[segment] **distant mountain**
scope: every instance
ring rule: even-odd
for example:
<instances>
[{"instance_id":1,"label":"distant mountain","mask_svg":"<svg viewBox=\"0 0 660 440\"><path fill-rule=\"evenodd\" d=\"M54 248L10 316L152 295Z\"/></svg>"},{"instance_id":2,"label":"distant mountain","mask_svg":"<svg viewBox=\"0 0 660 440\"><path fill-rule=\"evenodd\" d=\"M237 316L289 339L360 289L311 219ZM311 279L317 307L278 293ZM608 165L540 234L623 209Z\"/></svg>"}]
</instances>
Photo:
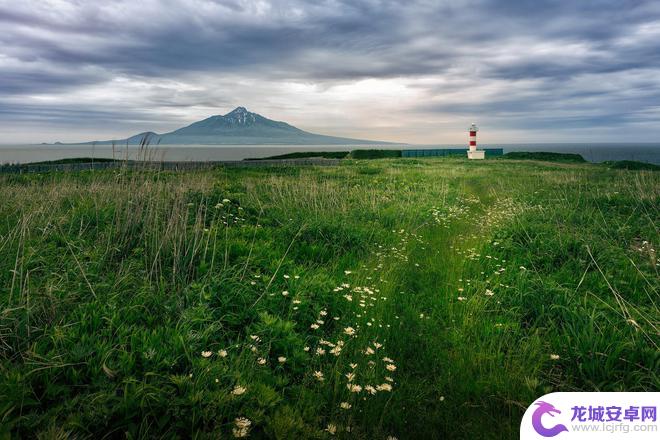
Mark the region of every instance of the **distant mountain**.
<instances>
[{"instance_id":1,"label":"distant mountain","mask_svg":"<svg viewBox=\"0 0 660 440\"><path fill-rule=\"evenodd\" d=\"M113 142L121 144L139 145L146 138L151 145L158 144L185 144L230 145L234 144L247 145L270 144L318 145L339 144L389 144L384 142L318 135L304 131L284 122L275 121L249 111L243 107L238 107L225 115L216 115L171 132L160 134L152 132L141 133L125 139L105 141L97 141L98 144L109 144Z\"/></svg>"}]
</instances>

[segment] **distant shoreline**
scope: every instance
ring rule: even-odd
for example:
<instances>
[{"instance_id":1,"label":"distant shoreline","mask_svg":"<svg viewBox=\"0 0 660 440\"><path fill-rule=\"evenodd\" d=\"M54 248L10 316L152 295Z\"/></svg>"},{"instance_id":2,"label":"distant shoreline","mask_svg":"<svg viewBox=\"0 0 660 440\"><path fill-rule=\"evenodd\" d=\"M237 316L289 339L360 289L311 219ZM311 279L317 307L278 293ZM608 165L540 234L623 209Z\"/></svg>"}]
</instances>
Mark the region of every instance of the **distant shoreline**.
<instances>
[{"instance_id":1,"label":"distant shoreline","mask_svg":"<svg viewBox=\"0 0 660 440\"><path fill-rule=\"evenodd\" d=\"M269 144L267 145L152 145L147 148L153 159L171 161L227 161L269 157L301 152L342 151L378 149L383 150L453 148L462 149L467 147L463 144L451 144L419 145L412 144L362 145L345 144L341 145L290 145ZM580 154L587 160L594 163L617 160L630 160L660 164L660 143L586 143L576 144L563 143L547 144L543 143L527 144L495 144L483 142L478 148L502 147L505 153L515 151L542 151ZM0 163L28 163L84 157L99 159L116 159L134 158L141 149L137 146L116 145L113 152L112 145L62 144L5 144L0 146Z\"/></svg>"}]
</instances>

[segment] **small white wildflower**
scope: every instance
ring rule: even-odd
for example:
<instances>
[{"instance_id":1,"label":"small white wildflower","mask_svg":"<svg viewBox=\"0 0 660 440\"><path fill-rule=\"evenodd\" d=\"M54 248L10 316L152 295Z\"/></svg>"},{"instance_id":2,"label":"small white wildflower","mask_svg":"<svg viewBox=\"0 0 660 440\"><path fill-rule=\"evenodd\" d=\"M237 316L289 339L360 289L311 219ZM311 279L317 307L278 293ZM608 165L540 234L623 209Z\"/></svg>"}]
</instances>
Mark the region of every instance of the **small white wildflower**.
<instances>
[{"instance_id":1,"label":"small white wildflower","mask_svg":"<svg viewBox=\"0 0 660 440\"><path fill-rule=\"evenodd\" d=\"M248 419L244 417L240 417L242 418L236 418L235 421L235 425L240 428L246 428L251 426L251 421Z\"/></svg>"},{"instance_id":2,"label":"small white wildflower","mask_svg":"<svg viewBox=\"0 0 660 440\"><path fill-rule=\"evenodd\" d=\"M359 393L362 391L362 387L359 385L347 384L348 389L352 392L355 393Z\"/></svg>"},{"instance_id":3,"label":"small white wildflower","mask_svg":"<svg viewBox=\"0 0 660 440\"><path fill-rule=\"evenodd\" d=\"M251 421L244 417L239 417L241 418L236 418L234 422L236 426L232 430L234 437L238 438L242 438L247 437L251 426Z\"/></svg>"},{"instance_id":4,"label":"small white wildflower","mask_svg":"<svg viewBox=\"0 0 660 440\"><path fill-rule=\"evenodd\" d=\"M377 386L376 389L379 391L383 391L388 392L392 391L392 386L388 383L384 383L382 384Z\"/></svg>"},{"instance_id":5,"label":"small white wildflower","mask_svg":"<svg viewBox=\"0 0 660 440\"><path fill-rule=\"evenodd\" d=\"M286 362L287 358L282 356L278 357L278 362L283 364L284 363Z\"/></svg>"},{"instance_id":6,"label":"small white wildflower","mask_svg":"<svg viewBox=\"0 0 660 440\"><path fill-rule=\"evenodd\" d=\"M346 402L341 402L340 404L340 408L347 410L351 408L353 406L350 403Z\"/></svg>"},{"instance_id":7,"label":"small white wildflower","mask_svg":"<svg viewBox=\"0 0 660 440\"><path fill-rule=\"evenodd\" d=\"M247 390L247 388L239 385L238 385L232 390L231 394L238 396L244 394Z\"/></svg>"},{"instance_id":8,"label":"small white wildflower","mask_svg":"<svg viewBox=\"0 0 660 440\"><path fill-rule=\"evenodd\" d=\"M316 378L319 382L323 382L325 378L324 377L323 373L320 371L316 371L313 373L315 380Z\"/></svg>"},{"instance_id":9,"label":"small white wildflower","mask_svg":"<svg viewBox=\"0 0 660 440\"><path fill-rule=\"evenodd\" d=\"M211 356L212 354L212 352L210 351L202 351L201 354L202 357L207 358Z\"/></svg>"}]
</instances>

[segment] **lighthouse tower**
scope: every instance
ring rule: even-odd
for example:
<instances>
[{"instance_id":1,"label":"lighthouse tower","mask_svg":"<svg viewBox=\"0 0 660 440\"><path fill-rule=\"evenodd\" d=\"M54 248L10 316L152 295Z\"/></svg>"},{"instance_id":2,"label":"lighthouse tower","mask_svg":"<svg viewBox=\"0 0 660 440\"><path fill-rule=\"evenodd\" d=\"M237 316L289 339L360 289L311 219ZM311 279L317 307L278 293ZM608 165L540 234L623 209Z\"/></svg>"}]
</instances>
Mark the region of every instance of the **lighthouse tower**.
<instances>
[{"instance_id":1,"label":"lighthouse tower","mask_svg":"<svg viewBox=\"0 0 660 440\"><path fill-rule=\"evenodd\" d=\"M476 135L479 128L473 122L469 128L469 149L467 153L469 159L485 159L485 152L482 150L477 150Z\"/></svg>"}]
</instances>

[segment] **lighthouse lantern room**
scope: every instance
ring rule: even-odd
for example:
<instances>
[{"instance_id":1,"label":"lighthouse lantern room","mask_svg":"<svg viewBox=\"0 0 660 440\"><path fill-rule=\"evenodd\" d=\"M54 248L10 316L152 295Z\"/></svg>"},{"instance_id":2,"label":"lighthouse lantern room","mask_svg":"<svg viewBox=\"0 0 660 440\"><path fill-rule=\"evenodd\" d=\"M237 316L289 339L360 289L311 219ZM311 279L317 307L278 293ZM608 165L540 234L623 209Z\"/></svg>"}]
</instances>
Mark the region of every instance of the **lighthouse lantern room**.
<instances>
[{"instance_id":1,"label":"lighthouse lantern room","mask_svg":"<svg viewBox=\"0 0 660 440\"><path fill-rule=\"evenodd\" d=\"M477 150L476 133L477 135L478 127L473 122L469 128L469 148L467 154L469 159L485 159L485 151L481 150Z\"/></svg>"}]
</instances>

